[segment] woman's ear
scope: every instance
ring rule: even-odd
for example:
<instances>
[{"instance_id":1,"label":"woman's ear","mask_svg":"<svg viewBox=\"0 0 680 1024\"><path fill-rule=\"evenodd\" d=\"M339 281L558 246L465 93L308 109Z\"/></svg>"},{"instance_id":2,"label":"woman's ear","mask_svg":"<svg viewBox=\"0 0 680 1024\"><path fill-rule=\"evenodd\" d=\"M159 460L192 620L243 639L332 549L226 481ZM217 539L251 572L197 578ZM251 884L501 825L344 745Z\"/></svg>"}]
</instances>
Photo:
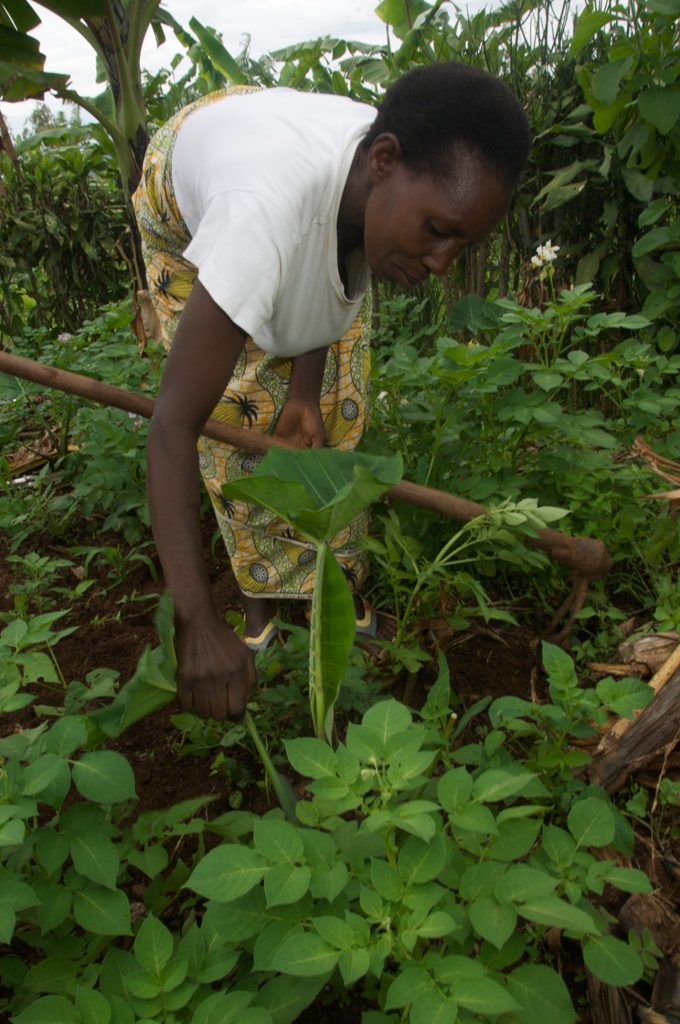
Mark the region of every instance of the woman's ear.
<instances>
[{"instance_id":1,"label":"woman's ear","mask_svg":"<svg viewBox=\"0 0 680 1024\"><path fill-rule=\"evenodd\" d=\"M392 133L383 133L374 140L369 150L368 163L370 174L377 180L382 179L390 175L397 165L402 162L402 152L400 143L396 135Z\"/></svg>"}]
</instances>

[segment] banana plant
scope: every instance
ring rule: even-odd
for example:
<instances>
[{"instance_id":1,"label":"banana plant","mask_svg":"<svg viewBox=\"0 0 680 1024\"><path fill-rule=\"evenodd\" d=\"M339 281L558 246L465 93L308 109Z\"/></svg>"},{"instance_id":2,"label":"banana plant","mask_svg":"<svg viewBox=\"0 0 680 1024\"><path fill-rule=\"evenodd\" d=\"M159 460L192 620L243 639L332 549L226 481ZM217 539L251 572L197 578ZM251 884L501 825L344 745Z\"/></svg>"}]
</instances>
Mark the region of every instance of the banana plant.
<instances>
[{"instance_id":1,"label":"banana plant","mask_svg":"<svg viewBox=\"0 0 680 1024\"><path fill-rule=\"evenodd\" d=\"M146 281L141 246L130 199L140 179L142 164L149 138L141 81L141 47L148 29L152 27L159 45L164 39L164 25L179 29L175 19L160 8L160 0L39 0L39 6L60 17L88 42L96 55L98 70L110 87L97 97L85 97L70 86L68 74L48 73L44 70L45 58L38 39L32 33L40 26L41 18L34 5L26 0L0 0L0 98L10 102L42 97L48 90L58 98L77 104L102 126L110 138L117 156L131 234L133 265L136 289L146 288Z\"/></svg>"},{"instance_id":2,"label":"banana plant","mask_svg":"<svg viewBox=\"0 0 680 1024\"><path fill-rule=\"evenodd\" d=\"M316 737L332 742L334 708L355 634L355 610L349 586L330 545L333 538L372 502L401 479L403 470L401 456L397 454L388 458L326 448L298 451L276 448L269 452L250 477L231 482L222 488L226 499L254 502L265 507L283 519L302 536L316 545L316 571L311 610L309 671L310 706Z\"/></svg>"}]
</instances>

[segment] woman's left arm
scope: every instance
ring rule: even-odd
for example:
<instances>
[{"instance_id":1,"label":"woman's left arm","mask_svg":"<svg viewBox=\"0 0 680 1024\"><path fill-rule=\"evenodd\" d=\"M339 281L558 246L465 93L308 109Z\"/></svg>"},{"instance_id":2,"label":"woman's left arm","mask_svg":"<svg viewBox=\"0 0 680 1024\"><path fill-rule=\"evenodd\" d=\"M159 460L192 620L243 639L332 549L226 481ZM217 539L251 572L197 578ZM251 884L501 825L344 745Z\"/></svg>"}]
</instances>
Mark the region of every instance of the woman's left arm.
<instances>
[{"instance_id":1,"label":"woman's left arm","mask_svg":"<svg viewBox=\"0 0 680 1024\"><path fill-rule=\"evenodd\" d=\"M322 348L295 357L286 402L279 418L274 434L289 441L299 447L323 447L326 442L326 434L319 405L323 377L328 349Z\"/></svg>"}]
</instances>

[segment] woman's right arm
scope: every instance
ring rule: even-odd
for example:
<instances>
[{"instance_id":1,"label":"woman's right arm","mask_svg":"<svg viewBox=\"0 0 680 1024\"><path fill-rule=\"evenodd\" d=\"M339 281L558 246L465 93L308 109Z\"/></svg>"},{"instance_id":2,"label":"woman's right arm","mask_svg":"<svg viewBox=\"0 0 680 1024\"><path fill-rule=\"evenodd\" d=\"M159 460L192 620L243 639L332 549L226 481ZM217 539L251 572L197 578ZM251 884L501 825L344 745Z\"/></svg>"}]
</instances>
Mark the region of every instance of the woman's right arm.
<instances>
[{"instance_id":1,"label":"woman's right arm","mask_svg":"<svg viewBox=\"0 0 680 1024\"><path fill-rule=\"evenodd\" d=\"M178 662L178 699L184 709L194 708L200 715L219 718L243 716L248 695L256 682L252 655L220 617L213 604L208 576L202 552L199 509L200 499L197 442L204 425L229 382L245 341L245 334L227 317L197 280L182 314L164 372L148 437L148 491L153 532L167 584L174 603Z\"/></svg>"}]
</instances>

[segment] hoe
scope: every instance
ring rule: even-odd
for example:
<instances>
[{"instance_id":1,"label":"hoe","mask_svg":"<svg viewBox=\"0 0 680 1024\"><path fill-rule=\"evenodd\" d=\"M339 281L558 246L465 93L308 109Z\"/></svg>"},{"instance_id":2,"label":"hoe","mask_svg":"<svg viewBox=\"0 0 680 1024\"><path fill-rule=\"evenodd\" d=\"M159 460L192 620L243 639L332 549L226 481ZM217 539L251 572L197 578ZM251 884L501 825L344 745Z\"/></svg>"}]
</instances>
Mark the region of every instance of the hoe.
<instances>
[{"instance_id":1,"label":"hoe","mask_svg":"<svg viewBox=\"0 0 680 1024\"><path fill-rule=\"evenodd\" d=\"M563 642L570 632L575 616L583 606L590 582L605 576L613 564L603 542L595 538L574 537L553 529L543 528L525 542L530 546L542 550L557 562L571 568L574 572L572 591L555 614L547 632L554 642ZM147 418L152 416L155 402L149 397L103 383L93 379L5 352L0 352L0 371L33 382ZM386 492L385 497L391 500L402 501L431 510L461 523L485 514L485 509L475 502L407 481L403 481ZM208 418L202 431L203 435L258 454L264 454L273 446L289 446L272 436L246 430Z\"/></svg>"}]
</instances>

